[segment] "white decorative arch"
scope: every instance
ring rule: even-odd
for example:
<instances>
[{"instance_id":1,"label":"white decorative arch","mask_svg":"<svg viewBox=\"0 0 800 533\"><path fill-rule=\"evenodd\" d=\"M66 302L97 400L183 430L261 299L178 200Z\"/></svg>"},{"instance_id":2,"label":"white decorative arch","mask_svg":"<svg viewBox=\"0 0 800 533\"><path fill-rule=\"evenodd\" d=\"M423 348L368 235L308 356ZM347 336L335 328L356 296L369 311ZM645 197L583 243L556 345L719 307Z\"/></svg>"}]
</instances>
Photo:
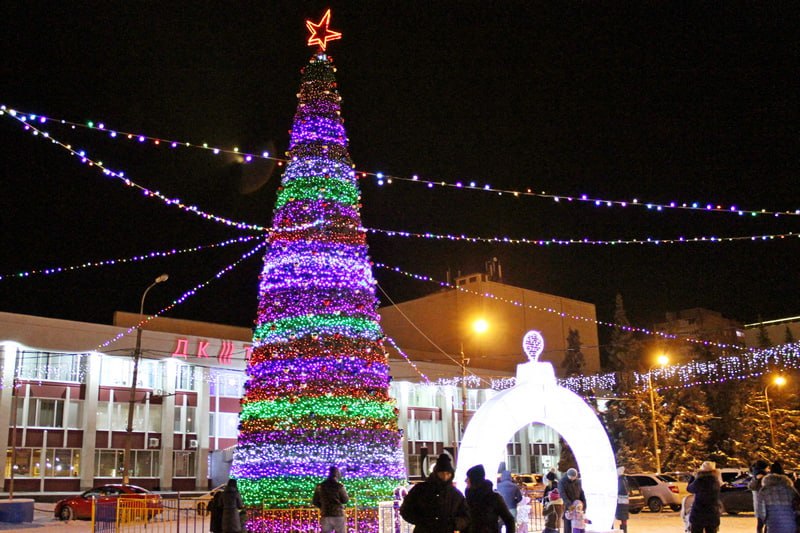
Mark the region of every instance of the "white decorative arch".
<instances>
[{"instance_id":1,"label":"white decorative arch","mask_svg":"<svg viewBox=\"0 0 800 533\"><path fill-rule=\"evenodd\" d=\"M455 480L461 490L465 488L466 471L474 465L483 464L487 473L495 473L500 461L505 461L506 444L517 431L531 423L540 423L553 428L568 442L576 458L587 502L586 516L593 521L586 527L590 531L608 531L612 529L617 499L617 480L615 458L605 430L592 409L578 395L557 385L552 365L548 363L529 362L517 366L517 385L498 394L482 405L469 423L459 450Z\"/></svg>"}]
</instances>

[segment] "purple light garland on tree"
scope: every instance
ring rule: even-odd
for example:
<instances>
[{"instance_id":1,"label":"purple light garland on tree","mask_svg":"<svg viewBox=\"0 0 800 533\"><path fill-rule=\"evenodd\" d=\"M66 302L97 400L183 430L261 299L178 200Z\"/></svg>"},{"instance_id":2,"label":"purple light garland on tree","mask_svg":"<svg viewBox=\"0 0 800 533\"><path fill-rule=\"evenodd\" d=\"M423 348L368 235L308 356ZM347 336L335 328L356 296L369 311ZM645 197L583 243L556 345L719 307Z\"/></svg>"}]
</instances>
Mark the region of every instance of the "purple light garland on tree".
<instances>
[{"instance_id":1,"label":"purple light garland on tree","mask_svg":"<svg viewBox=\"0 0 800 533\"><path fill-rule=\"evenodd\" d=\"M343 471L343 482L357 504L359 531L377 531L377 502L393 500L393 491L406 477L395 404L388 394L389 371L377 309L373 276L359 211L360 192L349 154L332 61L325 53L316 53L304 69L288 154L290 159L281 182L261 278L257 321L240 417L239 437L231 472L238 481L246 506L264 509L250 514L247 525L249 531L282 532L292 529L307 531L316 530L316 512L302 518L284 511L291 507L308 507L315 485L326 477L329 466L336 465Z\"/></svg>"}]
</instances>

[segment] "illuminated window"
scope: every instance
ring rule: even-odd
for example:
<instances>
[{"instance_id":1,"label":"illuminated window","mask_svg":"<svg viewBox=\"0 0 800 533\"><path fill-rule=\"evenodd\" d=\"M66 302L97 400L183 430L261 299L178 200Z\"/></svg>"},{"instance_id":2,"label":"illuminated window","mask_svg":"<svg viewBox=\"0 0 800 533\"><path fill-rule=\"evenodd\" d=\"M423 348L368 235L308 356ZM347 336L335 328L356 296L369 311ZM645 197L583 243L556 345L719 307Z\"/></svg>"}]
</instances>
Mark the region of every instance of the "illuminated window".
<instances>
[{"instance_id":1,"label":"illuminated window","mask_svg":"<svg viewBox=\"0 0 800 533\"><path fill-rule=\"evenodd\" d=\"M17 366L18 370L17 377L22 379L43 380L82 383L86 364L84 354L70 354L43 352L30 352L24 351L20 353Z\"/></svg>"},{"instance_id":2,"label":"illuminated window","mask_svg":"<svg viewBox=\"0 0 800 533\"><path fill-rule=\"evenodd\" d=\"M213 372L210 387L210 395L214 396L240 398L244 395L243 385L245 377L242 374L229 372Z\"/></svg>"},{"instance_id":3,"label":"illuminated window","mask_svg":"<svg viewBox=\"0 0 800 533\"><path fill-rule=\"evenodd\" d=\"M189 365L179 365L176 380L176 389L179 390L194 391L196 386L196 380L195 378L197 367Z\"/></svg>"},{"instance_id":4,"label":"illuminated window","mask_svg":"<svg viewBox=\"0 0 800 533\"><path fill-rule=\"evenodd\" d=\"M234 438L238 436L238 413L215 413L211 412L210 417L209 433L211 437L228 438Z\"/></svg>"}]
</instances>

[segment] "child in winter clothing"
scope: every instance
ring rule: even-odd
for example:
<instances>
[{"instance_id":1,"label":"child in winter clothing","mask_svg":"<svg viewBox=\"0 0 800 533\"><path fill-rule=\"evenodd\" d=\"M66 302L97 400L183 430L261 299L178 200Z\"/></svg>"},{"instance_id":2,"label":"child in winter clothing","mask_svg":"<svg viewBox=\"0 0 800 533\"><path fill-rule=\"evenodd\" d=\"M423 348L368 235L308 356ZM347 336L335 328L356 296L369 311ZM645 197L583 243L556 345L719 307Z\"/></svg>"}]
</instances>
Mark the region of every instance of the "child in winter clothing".
<instances>
[{"instance_id":1,"label":"child in winter clothing","mask_svg":"<svg viewBox=\"0 0 800 533\"><path fill-rule=\"evenodd\" d=\"M523 495L522 500L517 504L516 511L516 529L517 533L528 533L528 527L530 518L531 504L530 505L531 500L527 495Z\"/></svg>"},{"instance_id":2,"label":"child in winter clothing","mask_svg":"<svg viewBox=\"0 0 800 533\"><path fill-rule=\"evenodd\" d=\"M583 509L583 504L580 500L576 500L565 514L565 518L571 521L571 529L573 533L584 533L586 524L590 524L592 521L585 517Z\"/></svg>"},{"instance_id":3,"label":"child in winter clothing","mask_svg":"<svg viewBox=\"0 0 800 533\"><path fill-rule=\"evenodd\" d=\"M559 533L560 523L560 518L563 512L563 499L561 499L558 489L554 487L548 494L547 498L543 511L543 515L545 522L545 527L542 533Z\"/></svg>"}]
</instances>

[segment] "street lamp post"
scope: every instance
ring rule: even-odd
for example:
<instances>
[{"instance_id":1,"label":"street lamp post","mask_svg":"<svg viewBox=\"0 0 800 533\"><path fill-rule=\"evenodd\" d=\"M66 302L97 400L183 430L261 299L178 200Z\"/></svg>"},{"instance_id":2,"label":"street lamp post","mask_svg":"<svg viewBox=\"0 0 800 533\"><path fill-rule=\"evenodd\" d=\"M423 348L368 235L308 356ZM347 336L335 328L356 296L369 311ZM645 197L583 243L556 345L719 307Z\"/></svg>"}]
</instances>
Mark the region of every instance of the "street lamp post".
<instances>
[{"instance_id":1,"label":"street lamp post","mask_svg":"<svg viewBox=\"0 0 800 533\"><path fill-rule=\"evenodd\" d=\"M651 367L648 371L647 375L648 381L648 387L649 391L653 437L654 454L656 466L656 473L661 474L661 466L660 455L657 431L656 414L654 392L652 381L652 372L655 367ZM668 363L668 358L664 355L658 356L658 364L662 367Z\"/></svg>"},{"instance_id":2,"label":"street lamp post","mask_svg":"<svg viewBox=\"0 0 800 533\"><path fill-rule=\"evenodd\" d=\"M465 357L463 341L460 344L460 355L461 379L461 390L462 394L461 411L461 433L466 425L467 401L467 387L466 383L467 371L467 365L471 362L469 358ZM482 318L472 322L472 328L475 333L482 334L488 330L489 326L488 322ZM458 435L456 435L455 441L458 442Z\"/></svg>"},{"instance_id":3,"label":"street lamp post","mask_svg":"<svg viewBox=\"0 0 800 533\"><path fill-rule=\"evenodd\" d=\"M128 485L130 481L131 461L131 453L133 424L133 420L135 405L135 397L137 389L138 371L139 362L141 354L141 338L142 334L141 323L141 318L144 313L144 306L145 298L149 291L157 284L167 281L169 277L167 274L162 274L155 279L145 290L141 298L139 316L140 323L137 327L136 342L134 352L134 362L132 380L129 395L128 413L125 443L123 461L123 483Z\"/></svg>"},{"instance_id":4,"label":"street lamp post","mask_svg":"<svg viewBox=\"0 0 800 533\"><path fill-rule=\"evenodd\" d=\"M775 439L773 421L771 416L771 412L768 394L768 388L772 385L781 386L786 383L786 379L782 376L776 376L772 383L767 384L764 390L765 401L766 405L768 419L769 425L770 437L771 445L774 450L775 447Z\"/></svg>"}]
</instances>

